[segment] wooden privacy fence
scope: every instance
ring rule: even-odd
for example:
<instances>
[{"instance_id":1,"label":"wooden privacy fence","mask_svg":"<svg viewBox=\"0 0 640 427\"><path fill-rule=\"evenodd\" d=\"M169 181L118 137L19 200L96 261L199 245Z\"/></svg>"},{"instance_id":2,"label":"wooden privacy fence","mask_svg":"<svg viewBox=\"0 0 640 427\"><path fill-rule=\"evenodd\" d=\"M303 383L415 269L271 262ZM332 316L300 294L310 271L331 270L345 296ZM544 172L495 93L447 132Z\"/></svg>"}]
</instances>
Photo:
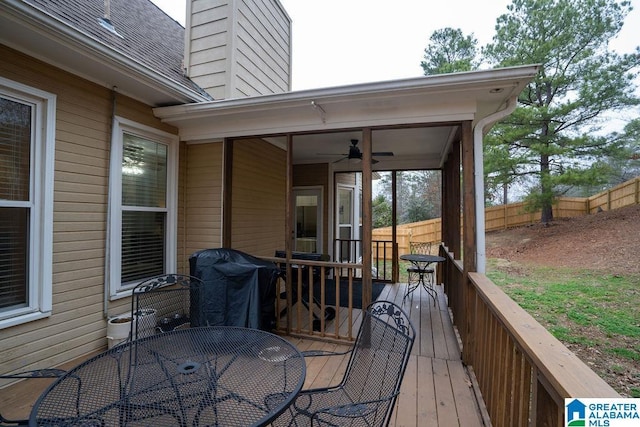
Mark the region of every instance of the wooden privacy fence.
<instances>
[{"instance_id":1,"label":"wooden privacy fence","mask_svg":"<svg viewBox=\"0 0 640 427\"><path fill-rule=\"evenodd\" d=\"M591 214L603 210L612 210L626 206L640 203L640 176L610 189L587 198L558 197L553 205L553 213L555 218L566 218ZM485 231L492 231L531 224L541 221L541 211L527 213L524 202L516 203L485 208ZM400 225L396 228L398 248L399 253L409 253L409 241L431 242L438 245L441 240L441 218L429 220ZM373 229L372 240L377 241L392 241L392 227Z\"/></svg>"}]
</instances>

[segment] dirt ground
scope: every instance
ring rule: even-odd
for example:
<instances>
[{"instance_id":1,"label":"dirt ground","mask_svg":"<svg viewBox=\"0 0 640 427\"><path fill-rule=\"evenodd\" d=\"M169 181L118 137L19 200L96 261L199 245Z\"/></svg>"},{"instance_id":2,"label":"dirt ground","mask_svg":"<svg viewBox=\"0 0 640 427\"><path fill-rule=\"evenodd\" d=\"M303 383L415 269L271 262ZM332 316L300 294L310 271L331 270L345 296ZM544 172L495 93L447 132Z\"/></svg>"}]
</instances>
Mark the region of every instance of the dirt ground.
<instances>
[{"instance_id":1,"label":"dirt ground","mask_svg":"<svg viewBox=\"0 0 640 427\"><path fill-rule=\"evenodd\" d=\"M560 267L587 268L606 271L612 274L640 274L640 204L581 217L556 219L547 226L540 223L508 230L487 233L487 258L502 258L511 261Z\"/></svg>"},{"instance_id":2,"label":"dirt ground","mask_svg":"<svg viewBox=\"0 0 640 427\"><path fill-rule=\"evenodd\" d=\"M500 268L517 268L518 264L592 269L615 275L635 275L640 277L640 204L586 216L567 219L557 219L548 225L538 224L501 231L486 233L487 258L501 258ZM623 396L632 396L640 391L640 362L607 354L595 347L566 343L568 347ZM614 345L637 348L638 342L629 342L629 337L625 339L605 337L598 331L584 330L583 334L589 338L612 340L620 340Z\"/></svg>"}]
</instances>

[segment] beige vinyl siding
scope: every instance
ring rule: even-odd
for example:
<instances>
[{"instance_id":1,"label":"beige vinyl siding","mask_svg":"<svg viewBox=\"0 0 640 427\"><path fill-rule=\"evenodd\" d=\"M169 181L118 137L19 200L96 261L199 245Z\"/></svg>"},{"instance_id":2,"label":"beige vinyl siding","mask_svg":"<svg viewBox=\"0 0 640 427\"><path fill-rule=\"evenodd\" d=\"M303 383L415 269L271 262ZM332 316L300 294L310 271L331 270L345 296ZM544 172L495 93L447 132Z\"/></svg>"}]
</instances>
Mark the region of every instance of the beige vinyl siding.
<instances>
[{"instance_id":1,"label":"beige vinyl siding","mask_svg":"<svg viewBox=\"0 0 640 427\"><path fill-rule=\"evenodd\" d=\"M231 232L233 248L258 256L273 256L276 249L284 248L285 228L286 155L284 151L262 140L256 139L234 140L233 150L232 228Z\"/></svg>"},{"instance_id":2,"label":"beige vinyl siding","mask_svg":"<svg viewBox=\"0 0 640 427\"><path fill-rule=\"evenodd\" d=\"M186 31L188 39L186 46L185 64L187 68L189 77L216 99L225 99L225 83L228 77L228 59L230 55L229 35L231 28L230 12L232 7L227 0L190 0L191 15L188 19Z\"/></svg>"},{"instance_id":3,"label":"beige vinyl siding","mask_svg":"<svg viewBox=\"0 0 640 427\"><path fill-rule=\"evenodd\" d=\"M258 94L280 93L288 91L290 86L290 22L277 4L269 0L247 0L239 2L236 32L237 40L234 77L235 81L232 97L240 97Z\"/></svg>"},{"instance_id":4,"label":"beige vinyl siding","mask_svg":"<svg viewBox=\"0 0 640 427\"><path fill-rule=\"evenodd\" d=\"M222 143L210 143L208 144L197 144L187 146L186 166L186 203L185 216L187 220L187 227L185 231L185 238L186 258L198 250L221 247L222 238L222 156L223 150Z\"/></svg>"},{"instance_id":5,"label":"beige vinyl siding","mask_svg":"<svg viewBox=\"0 0 640 427\"><path fill-rule=\"evenodd\" d=\"M189 10L186 23L185 66L190 77L216 99L222 99L287 92L290 88L291 80L291 20L277 0L191 0L187 2Z\"/></svg>"},{"instance_id":6,"label":"beige vinyl siding","mask_svg":"<svg viewBox=\"0 0 640 427\"><path fill-rule=\"evenodd\" d=\"M109 153L112 110L111 91L10 49L0 45L0 76L38 89L57 94L56 115L53 232L53 307L51 317L0 330L0 372L55 366L106 346L106 320L103 315L104 293ZM131 120L169 132L176 133L174 128L163 124L153 117L151 108L118 94L116 114ZM109 302L109 310L112 315L128 310L130 299Z\"/></svg>"}]
</instances>

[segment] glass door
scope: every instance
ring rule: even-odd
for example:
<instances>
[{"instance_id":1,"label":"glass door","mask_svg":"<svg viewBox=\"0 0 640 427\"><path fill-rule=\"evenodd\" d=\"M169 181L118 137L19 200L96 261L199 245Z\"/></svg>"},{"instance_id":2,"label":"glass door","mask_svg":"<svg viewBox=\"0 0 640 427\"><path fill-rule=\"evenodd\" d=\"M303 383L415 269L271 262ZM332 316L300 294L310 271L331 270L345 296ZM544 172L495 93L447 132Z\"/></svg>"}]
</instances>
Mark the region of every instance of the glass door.
<instances>
[{"instance_id":1,"label":"glass door","mask_svg":"<svg viewBox=\"0 0 640 427\"><path fill-rule=\"evenodd\" d=\"M338 186L337 203L338 207L337 212L337 237L338 241L336 259L342 262L354 261L352 257L352 242L354 230L354 205L353 201L354 190L352 187Z\"/></svg>"},{"instance_id":2,"label":"glass door","mask_svg":"<svg viewBox=\"0 0 640 427\"><path fill-rule=\"evenodd\" d=\"M293 192L295 201L295 233L294 250L299 252L312 253L322 253L322 188L294 188Z\"/></svg>"}]
</instances>

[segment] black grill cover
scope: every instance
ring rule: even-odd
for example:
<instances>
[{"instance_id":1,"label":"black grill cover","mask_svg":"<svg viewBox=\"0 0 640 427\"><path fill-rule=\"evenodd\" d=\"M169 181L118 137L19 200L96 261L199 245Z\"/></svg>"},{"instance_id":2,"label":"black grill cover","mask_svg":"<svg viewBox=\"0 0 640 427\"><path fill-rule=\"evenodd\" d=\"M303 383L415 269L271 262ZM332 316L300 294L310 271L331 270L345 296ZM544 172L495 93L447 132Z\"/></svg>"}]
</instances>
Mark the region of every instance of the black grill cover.
<instances>
[{"instance_id":1,"label":"black grill cover","mask_svg":"<svg viewBox=\"0 0 640 427\"><path fill-rule=\"evenodd\" d=\"M279 269L275 264L236 250L224 248L200 250L189 257L190 274L204 281L204 288L191 302L191 326L218 325L246 327L271 331L275 326L275 308L276 286Z\"/></svg>"}]
</instances>

